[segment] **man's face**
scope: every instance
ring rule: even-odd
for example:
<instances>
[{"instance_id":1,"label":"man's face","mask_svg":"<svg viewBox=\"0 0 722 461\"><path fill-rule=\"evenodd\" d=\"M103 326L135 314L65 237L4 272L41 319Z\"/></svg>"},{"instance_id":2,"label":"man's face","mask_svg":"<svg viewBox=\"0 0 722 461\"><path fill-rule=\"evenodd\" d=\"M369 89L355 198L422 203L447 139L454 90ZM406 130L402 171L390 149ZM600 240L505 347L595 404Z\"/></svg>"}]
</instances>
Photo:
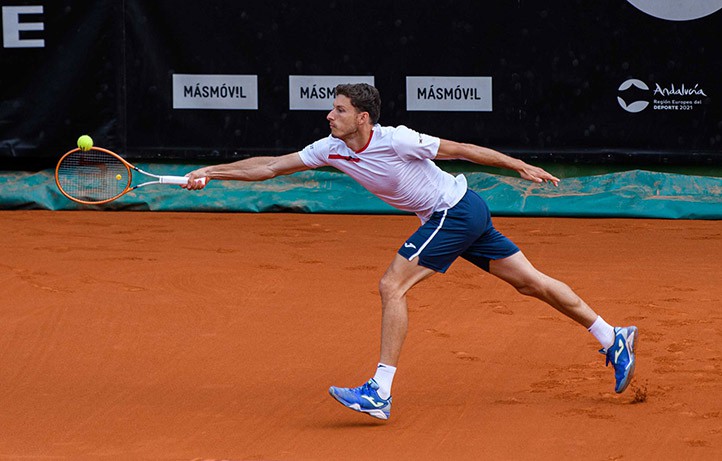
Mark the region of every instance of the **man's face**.
<instances>
[{"instance_id":1,"label":"man's face","mask_svg":"<svg viewBox=\"0 0 722 461\"><path fill-rule=\"evenodd\" d=\"M365 112L361 113L351 104L351 100L347 96L339 95L334 99L333 108L327 115L332 135L337 138L344 139L358 132L359 127L363 122L363 115Z\"/></svg>"}]
</instances>

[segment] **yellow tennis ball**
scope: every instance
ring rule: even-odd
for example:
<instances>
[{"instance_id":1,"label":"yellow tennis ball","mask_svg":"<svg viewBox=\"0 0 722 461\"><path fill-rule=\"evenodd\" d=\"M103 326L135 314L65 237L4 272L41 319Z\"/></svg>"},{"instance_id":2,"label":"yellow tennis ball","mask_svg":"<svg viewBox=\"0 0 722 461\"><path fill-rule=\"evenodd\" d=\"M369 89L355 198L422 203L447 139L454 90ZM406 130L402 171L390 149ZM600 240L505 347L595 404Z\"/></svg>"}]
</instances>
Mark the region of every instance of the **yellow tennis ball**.
<instances>
[{"instance_id":1,"label":"yellow tennis ball","mask_svg":"<svg viewBox=\"0 0 722 461\"><path fill-rule=\"evenodd\" d=\"M85 151L90 150L93 146L93 141L91 137L87 135L83 135L78 138L77 143L78 147L83 151Z\"/></svg>"},{"instance_id":2,"label":"yellow tennis ball","mask_svg":"<svg viewBox=\"0 0 722 461\"><path fill-rule=\"evenodd\" d=\"M121 174L117 174L116 177L117 180L121 180L122 178Z\"/></svg>"}]
</instances>

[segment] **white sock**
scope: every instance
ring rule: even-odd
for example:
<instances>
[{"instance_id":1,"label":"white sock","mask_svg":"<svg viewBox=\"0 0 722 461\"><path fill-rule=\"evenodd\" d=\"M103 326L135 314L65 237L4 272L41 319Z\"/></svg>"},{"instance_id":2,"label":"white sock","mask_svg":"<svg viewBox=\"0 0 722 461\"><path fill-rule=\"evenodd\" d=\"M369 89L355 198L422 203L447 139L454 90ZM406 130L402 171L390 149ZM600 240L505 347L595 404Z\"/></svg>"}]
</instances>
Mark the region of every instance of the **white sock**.
<instances>
[{"instance_id":1,"label":"white sock","mask_svg":"<svg viewBox=\"0 0 722 461\"><path fill-rule=\"evenodd\" d=\"M603 320L601 316L598 316L596 320L588 330L600 343L605 350L609 349L614 343L615 333L614 328Z\"/></svg>"},{"instance_id":2,"label":"white sock","mask_svg":"<svg viewBox=\"0 0 722 461\"><path fill-rule=\"evenodd\" d=\"M380 363L379 362L374 379L379 386L378 393L382 399L388 399L391 394L391 389L394 376L396 371L396 367Z\"/></svg>"}]
</instances>

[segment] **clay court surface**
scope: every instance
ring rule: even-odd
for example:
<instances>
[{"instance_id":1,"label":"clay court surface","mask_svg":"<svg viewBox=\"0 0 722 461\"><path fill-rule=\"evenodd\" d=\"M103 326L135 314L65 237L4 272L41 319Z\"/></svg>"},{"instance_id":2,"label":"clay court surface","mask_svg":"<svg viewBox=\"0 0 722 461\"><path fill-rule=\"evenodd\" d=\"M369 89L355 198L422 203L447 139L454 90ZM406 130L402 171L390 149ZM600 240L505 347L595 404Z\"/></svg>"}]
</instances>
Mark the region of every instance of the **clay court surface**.
<instances>
[{"instance_id":1,"label":"clay court surface","mask_svg":"<svg viewBox=\"0 0 722 461\"><path fill-rule=\"evenodd\" d=\"M614 395L612 368L605 368L595 340L585 330L534 299L527 298L464 261L419 285L410 293L410 329L394 386L394 407L387 423L345 409L327 394L329 385L358 386L372 375L378 356L380 313L377 283L398 247L419 223L415 217L290 214L246 214L0 211L2 230L0 272L0 459L153 459L192 460L578 459L601 460L672 459L721 459L722 450L722 227L719 221L495 218L496 226L513 239L538 268L568 283L612 324L636 324L640 330L637 375L625 394Z\"/></svg>"}]
</instances>

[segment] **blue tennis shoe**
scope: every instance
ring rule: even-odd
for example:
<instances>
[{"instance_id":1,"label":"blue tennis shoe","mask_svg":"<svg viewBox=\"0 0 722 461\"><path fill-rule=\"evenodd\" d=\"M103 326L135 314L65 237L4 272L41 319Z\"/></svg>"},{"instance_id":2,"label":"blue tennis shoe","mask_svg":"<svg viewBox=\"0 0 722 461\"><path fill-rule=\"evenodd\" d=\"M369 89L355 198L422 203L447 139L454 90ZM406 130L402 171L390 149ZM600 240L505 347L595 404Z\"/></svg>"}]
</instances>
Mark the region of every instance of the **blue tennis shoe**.
<instances>
[{"instance_id":1,"label":"blue tennis shoe","mask_svg":"<svg viewBox=\"0 0 722 461\"><path fill-rule=\"evenodd\" d=\"M353 410L367 414L378 419L386 420L390 417L391 404L392 398L383 399L379 396L378 391L379 387L375 380L371 379L366 383L359 387L353 388L341 388L333 386L329 388L330 395L343 405Z\"/></svg>"},{"instance_id":2,"label":"blue tennis shoe","mask_svg":"<svg viewBox=\"0 0 722 461\"><path fill-rule=\"evenodd\" d=\"M614 344L606 350L601 348L600 352L606 356L606 366L612 363L615 373L615 393L622 393L631 382L635 369L635 345L637 338L637 327L633 326L627 327L614 327L615 335Z\"/></svg>"}]
</instances>

